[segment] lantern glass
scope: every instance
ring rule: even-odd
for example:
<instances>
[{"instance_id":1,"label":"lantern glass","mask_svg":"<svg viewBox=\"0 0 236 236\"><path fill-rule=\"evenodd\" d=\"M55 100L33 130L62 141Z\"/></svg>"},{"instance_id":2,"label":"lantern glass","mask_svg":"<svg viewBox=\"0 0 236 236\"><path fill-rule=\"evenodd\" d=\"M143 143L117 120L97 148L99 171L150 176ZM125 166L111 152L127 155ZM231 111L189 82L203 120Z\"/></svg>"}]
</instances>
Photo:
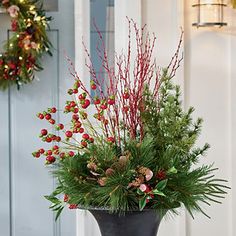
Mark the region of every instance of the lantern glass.
<instances>
[{"instance_id":1,"label":"lantern glass","mask_svg":"<svg viewBox=\"0 0 236 236\"><path fill-rule=\"evenodd\" d=\"M195 23L193 23L193 25L198 27L205 26L220 26L227 25L224 21L223 13L225 5L222 0L199 0L193 5L195 12Z\"/></svg>"}]
</instances>

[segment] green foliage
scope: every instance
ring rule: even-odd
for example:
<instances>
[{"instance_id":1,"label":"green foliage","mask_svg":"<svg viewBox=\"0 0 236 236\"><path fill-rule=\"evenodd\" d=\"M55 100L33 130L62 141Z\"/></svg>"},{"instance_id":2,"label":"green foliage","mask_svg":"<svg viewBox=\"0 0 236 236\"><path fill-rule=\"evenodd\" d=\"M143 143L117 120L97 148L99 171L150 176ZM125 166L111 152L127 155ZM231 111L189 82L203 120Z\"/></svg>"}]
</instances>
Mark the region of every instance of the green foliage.
<instances>
[{"instance_id":1,"label":"green foliage","mask_svg":"<svg viewBox=\"0 0 236 236\"><path fill-rule=\"evenodd\" d=\"M148 87L146 87L143 97L145 108L142 115L142 119L145 127L144 139L140 142L140 140L128 139L121 147L105 142L101 139L98 143L91 145L84 151L79 151L74 157L67 157L57 164L56 169L53 173L58 179L59 183L57 191L47 198L52 204L52 209L58 211L58 216L65 205L57 196L63 193L69 196L68 204L76 204L84 208L97 207L106 208L113 212L117 212L123 214L128 210L149 208L156 209L164 214L168 211L174 213L178 213L176 209L183 205L193 217L195 211L199 211L206 215L202 208L202 203L209 205L213 202L219 203L226 192L225 180L217 179L214 177L216 169L211 165L201 166L194 169L193 167L206 152L209 147L208 143L200 148L195 146L196 141L201 131L202 119L198 119L193 122L192 115L194 110L191 106L186 112L182 109L181 100L181 95L179 86L173 84L167 72L164 69L160 84L159 95L157 100L150 91Z\"/></svg>"}]
</instances>

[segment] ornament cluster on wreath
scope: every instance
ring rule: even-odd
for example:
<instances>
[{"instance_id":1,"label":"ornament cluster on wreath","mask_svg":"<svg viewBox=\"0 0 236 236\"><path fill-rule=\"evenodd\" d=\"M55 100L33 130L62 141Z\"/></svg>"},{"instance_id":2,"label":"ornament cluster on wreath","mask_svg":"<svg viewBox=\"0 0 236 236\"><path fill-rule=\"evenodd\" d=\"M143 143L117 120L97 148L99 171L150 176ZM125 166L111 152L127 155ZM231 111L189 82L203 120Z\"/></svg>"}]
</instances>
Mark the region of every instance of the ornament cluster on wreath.
<instances>
[{"instance_id":1,"label":"ornament cluster on wreath","mask_svg":"<svg viewBox=\"0 0 236 236\"><path fill-rule=\"evenodd\" d=\"M41 62L41 58L44 53L52 54L50 50L52 45L47 35L46 30L48 27L52 17L47 17L40 1L38 0L0 0L0 7L7 10L6 11L11 18L11 30L12 32L10 37L7 41L4 46L5 51L0 54L0 89L4 90L12 85L16 85L19 90L21 85L32 82L35 76L35 71L39 71L43 69Z\"/></svg>"}]
</instances>

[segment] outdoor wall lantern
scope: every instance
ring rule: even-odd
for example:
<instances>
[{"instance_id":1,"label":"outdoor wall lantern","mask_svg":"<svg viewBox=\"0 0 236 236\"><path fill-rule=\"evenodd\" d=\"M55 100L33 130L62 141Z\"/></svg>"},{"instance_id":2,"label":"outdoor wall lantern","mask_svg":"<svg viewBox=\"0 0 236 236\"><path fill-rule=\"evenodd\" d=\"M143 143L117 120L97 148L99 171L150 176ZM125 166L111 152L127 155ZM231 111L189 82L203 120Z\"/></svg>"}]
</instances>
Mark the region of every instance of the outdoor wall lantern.
<instances>
[{"instance_id":1,"label":"outdoor wall lantern","mask_svg":"<svg viewBox=\"0 0 236 236\"><path fill-rule=\"evenodd\" d=\"M196 19L195 22L191 25L198 27L219 27L226 26L227 24L224 20L224 9L227 5L225 4L223 0L197 0L195 4L192 5L195 10Z\"/></svg>"}]
</instances>

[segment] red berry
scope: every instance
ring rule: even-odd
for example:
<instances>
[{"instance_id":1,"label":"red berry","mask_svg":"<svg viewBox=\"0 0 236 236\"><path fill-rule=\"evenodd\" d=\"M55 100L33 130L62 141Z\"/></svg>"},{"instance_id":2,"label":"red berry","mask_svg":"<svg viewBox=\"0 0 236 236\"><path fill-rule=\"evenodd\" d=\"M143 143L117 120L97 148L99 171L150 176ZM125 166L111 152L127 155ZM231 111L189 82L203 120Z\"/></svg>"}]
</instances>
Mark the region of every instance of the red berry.
<instances>
[{"instance_id":1,"label":"red berry","mask_svg":"<svg viewBox=\"0 0 236 236\"><path fill-rule=\"evenodd\" d=\"M60 124L57 125L57 128L61 130L65 129L64 128L64 125L60 123Z\"/></svg>"},{"instance_id":2,"label":"red berry","mask_svg":"<svg viewBox=\"0 0 236 236\"><path fill-rule=\"evenodd\" d=\"M37 152L33 155L37 158L41 157L40 156L40 152Z\"/></svg>"},{"instance_id":3,"label":"red berry","mask_svg":"<svg viewBox=\"0 0 236 236\"><path fill-rule=\"evenodd\" d=\"M64 202L68 202L69 198L67 194L65 194L64 197Z\"/></svg>"},{"instance_id":4,"label":"red berry","mask_svg":"<svg viewBox=\"0 0 236 236\"><path fill-rule=\"evenodd\" d=\"M52 113L56 113L57 109L54 107L52 107L51 110Z\"/></svg>"},{"instance_id":5,"label":"red berry","mask_svg":"<svg viewBox=\"0 0 236 236\"><path fill-rule=\"evenodd\" d=\"M48 150L46 153L46 155L49 155L47 156L52 155L52 150Z\"/></svg>"},{"instance_id":6,"label":"red berry","mask_svg":"<svg viewBox=\"0 0 236 236\"><path fill-rule=\"evenodd\" d=\"M79 110L76 106L73 111L74 113L78 113Z\"/></svg>"},{"instance_id":7,"label":"red berry","mask_svg":"<svg viewBox=\"0 0 236 236\"><path fill-rule=\"evenodd\" d=\"M61 155L59 155L61 159L64 159L65 157L65 153L63 152L61 153L59 154Z\"/></svg>"},{"instance_id":8,"label":"red berry","mask_svg":"<svg viewBox=\"0 0 236 236\"><path fill-rule=\"evenodd\" d=\"M129 93L125 92L123 95L123 97L124 99L128 99L130 97Z\"/></svg>"},{"instance_id":9,"label":"red berry","mask_svg":"<svg viewBox=\"0 0 236 236\"><path fill-rule=\"evenodd\" d=\"M78 96L79 100L84 100L86 97L86 93L83 93Z\"/></svg>"},{"instance_id":10,"label":"red berry","mask_svg":"<svg viewBox=\"0 0 236 236\"><path fill-rule=\"evenodd\" d=\"M82 136L82 138L88 140L89 139L89 135L86 133L85 132Z\"/></svg>"},{"instance_id":11,"label":"red berry","mask_svg":"<svg viewBox=\"0 0 236 236\"><path fill-rule=\"evenodd\" d=\"M53 119L49 119L49 123L54 124L55 124L55 120Z\"/></svg>"},{"instance_id":12,"label":"red berry","mask_svg":"<svg viewBox=\"0 0 236 236\"><path fill-rule=\"evenodd\" d=\"M85 103L83 103L87 106L91 105L90 104L90 100L86 99L85 98Z\"/></svg>"},{"instance_id":13,"label":"red berry","mask_svg":"<svg viewBox=\"0 0 236 236\"><path fill-rule=\"evenodd\" d=\"M99 100L98 98L94 100L94 104L96 105L100 104L100 98Z\"/></svg>"},{"instance_id":14,"label":"red berry","mask_svg":"<svg viewBox=\"0 0 236 236\"><path fill-rule=\"evenodd\" d=\"M73 151L69 151L68 153L70 157L73 157L74 156L74 152Z\"/></svg>"},{"instance_id":15,"label":"red berry","mask_svg":"<svg viewBox=\"0 0 236 236\"><path fill-rule=\"evenodd\" d=\"M73 89L73 93L76 94L78 93L78 89Z\"/></svg>"},{"instance_id":16,"label":"red berry","mask_svg":"<svg viewBox=\"0 0 236 236\"><path fill-rule=\"evenodd\" d=\"M114 143L115 142L115 138L113 137L108 137L107 140L109 143Z\"/></svg>"},{"instance_id":17,"label":"red berry","mask_svg":"<svg viewBox=\"0 0 236 236\"><path fill-rule=\"evenodd\" d=\"M54 145L52 149L54 150L58 150L60 148L56 145Z\"/></svg>"},{"instance_id":18,"label":"red berry","mask_svg":"<svg viewBox=\"0 0 236 236\"><path fill-rule=\"evenodd\" d=\"M79 119L79 118L78 114L73 114L72 119L78 121Z\"/></svg>"},{"instance_id":19,"label":"red berry","mask_svg":"<svg viewBox=\"0 0 236 236\"><path fill-rule=\"evenodd\" d=\"M81 145L84 147L87 147L87 142L85 141L81 141Z\"/></svg>"},{"instance_id":20,"label":"red berry","mask_svg":"<svg viewBox=\"0 0 236 236\"><path fill-rule=\"evenodd\" d=\"M39 120L40 119L44 119L44 115L41 113L39 114L38 115Z\"/></svg>"},{"instance_id":21,"label":"red berry","mask_svg":"<svg viewBox=\"0 0 236 236\"><path fill-rule=\"evenodd\" d=\"M73 131L73 133L78 133L79 132L77 128L74 128Z\"/></svg>"},{"instance_id":22,"label":"red berry","mask_svg":"<svg viewBox=\"0 0 236 236\"><path fill-rule=\"evenodd\" d=\"M92 144L94 142L94 138L90 137L89 140Z\"/></svg>"},{"instance_id":23,"label":"red berry","mask_svg":"<svg viewBox=\"0 0 236 236\"><path fill-rule=\"evenodd\" d=\"M84 128L79 128L79 133L83 133L84 132Z\"/></svg>"},{"instance_id":24,"label":"red berry","mask_svg":"<svg viewBox=\"0 0 236 236\"><path fill-rule=\"evenodd\" d=\"M110 105L114 105L115 103L115 99L108 99L107 103Z\"/></svg>"},{"instance_id":25,"label":"red berry","mask_svg":"<svg viewBox=\"0 0 236 236\"><path fill-rule=\"evenodd\" d=\"M47 113L45 116L46 121L47 120L50 120L51 118L51 114Z\"/></svg>"},{"instance_id":26,"label":"red berry","mask_svg":"<svg viewBox=\"0 0 236 236\"><path fill-rule=\"evenodd\" d=\"M68 112L70 111L71 107L68 105L65 106L65 111Z\"/></svg>"},{"instance_id":27,"label":"red berry","mask_svg":"<svg viewBox=\"0 0 236 236\"><path fill-rule=\"evenodd\" d=\"M51 163L55 162L56 158L55 157L50 155L51 156L47 156L46 159L49 163Z\"/></svg>"},{"instance_id":28,"label":"red berry","mask_svg":"<svg viewBox=\"0 0 236 236\"><path fill-rule=\"evenodd\" d=\"M46 151L42 148L40 149L39 150L40 154L42 154Z\"/></svg>"},{"instance_id":29,"label":"red berry","mask_svg":"<svg viewBox=\"0 0 236 236\"><path fill-rule=\"evenodd\" d=\"M72 137L73 133L70 131L66 131L65 134L68 138Z\"/></svg>"},{"instance_id":30,"label":"red berry","mask_svg":"<svg viewBox=\"0 0 236 236\"><path fill-rule=\"evenodd\" d=\"M69 207L69 209L76 209L77 208L77 204L70 204Z\"/></svg>"},{"instance_id":31,"label":"red berry","mask_svg":"<svg viewBox=\"0 0 236 236\"><path fill-rule=\"evenodd\" d=\"M107 109L107 105L105 104L103 104L99 107L103 110Z\"/></svg>"},{"instance_id":32,"label":"red berry","mask_svg":"<svg viewBox=\"0 0 236 236\"><path fill-rule=\"evenodd\" d=\"M76 105L77 104L73 101L70 102L70 107L75 107Z\"/></svg>"},{"instance_id":33,"label":"red berry","mask_svg":"<svg viewBox=\"0 0 236 236\"><path fill-rule=\"evenodd\" d=\"M44 136L46 136L48 132L46 129L42 129L41 131L41 135Z\"/></svg>"},{"instance_id":34,"label":"red berry","mask_svg":"<svg viewBox=\"0 0 236 236\"><path fill-rule=\"evenodd\" d=\"M74 84L73 88L74 86L74 89L78 89L80 86L80 81L77 80Z\"/></svg>"},{"instance_id":35,"label":"red berry","mask_svg":"<svg viewBox=\"0 0 236 236\"><path fill-rule=\"evenodd\" d=\"M80 128L82 125L83 124L79 121L78 120L75 124L75 128Z\"/></svg>"},{"instance_id":36,"label":"red berry","mask_svg":"<svg viewBox=\"0 0 236 236\"><path fill-rule=\"evenodd\" d=\"M92 83L94 84L91 84L91 88L92 90L96 90L97 87L96 84Z\"/></svg>"},{"instance_id":37,"label":"red berry","mask_svg":"<svg viewBox=\"0 0 236 236\"><path fill-rule=\"evenodd\" d=\"M61 141L61 137L57 136L56 139L57 142L60 142Z\"/></svg>"},{"instance_id":38,"label":"red berry","mask_svg":"<svg viewBox=\"0 0 236 236\"><path fill-rule=\"evenodd\" d=\"M46 137L46 142L50 143L51 141L52 143L52 138L50 137Z\"/></svg>"}]
</instances>

